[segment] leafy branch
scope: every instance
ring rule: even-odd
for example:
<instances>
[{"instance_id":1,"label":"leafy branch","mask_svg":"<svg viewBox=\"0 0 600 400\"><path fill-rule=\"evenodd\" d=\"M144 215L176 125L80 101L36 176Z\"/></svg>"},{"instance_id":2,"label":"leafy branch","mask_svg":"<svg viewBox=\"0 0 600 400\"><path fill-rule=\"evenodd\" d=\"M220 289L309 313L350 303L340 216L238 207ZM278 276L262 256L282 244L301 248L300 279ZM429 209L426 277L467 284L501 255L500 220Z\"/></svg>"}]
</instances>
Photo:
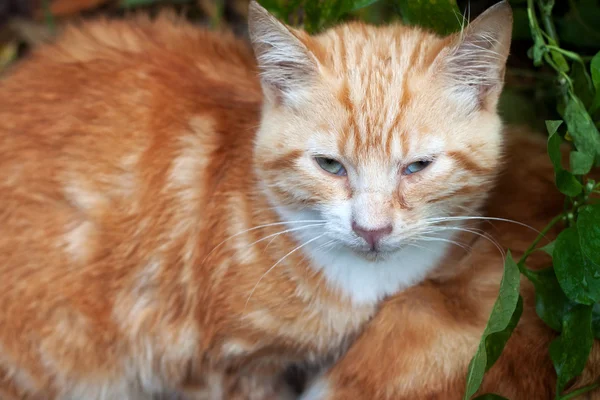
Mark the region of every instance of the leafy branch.
<instances>
[{"instance_id":1,"label":"leafy branch","mask_svg":"<svg viewBox=\"0 0 600 400\"><path fill-rule=\"evenodd\" d=\"M539 317L560 335L550 344L549 352L557 374L556 399L570 399L597 388L597 383L565 393L570 382L582 373L593 345L594 337L600 338L600 218L600 204L593 203L593 194L597 193L598 184L587 176L593 167L600 165L600 134L593 118L600 105L600 52L591 59L589 74L587 64L579 54L561 48L552 16L554 0L527 0L527 15L534 44L530 53L535 66L549 65L557 74L559 110L563 120L545 121L548 132L548 153L554 167L556 187L568 198L565 211L551 221L523 255L517 264L519 271L533 283L536 294L536 310ZM512 332L514 320L518 321L521 311L515 302L507 301L520 293L518 285L508 286L501 284L498 300L504 306L501 313L495 305L488 321L488 327L501 322L506 335L499 338L490 337L485 331L478 349L469 367L465 399L469 399L478 390L486 371L491 367L491 363L482 364L475 361L497 354L498 347L503 348ZM536 250L542 250L552 256L553 266L540 271L529 270L526 266L527 258ZM537 247L541 239L561 221L567 226L553 242L542 248ZM585 104L576 91L575 79L584 79L587 87L595 94L589 104ZM566 141L570 145L569 168L563 168L561 148ZM506 261L503 281L514 274L514 262L509 255ZM574 69L569 62L582 65L583 75L579 77L569 74ZM567 129L561 132L560 128L566 124ZM506 317L511 312L511 319Z\"/></svg>"}]
</instances>

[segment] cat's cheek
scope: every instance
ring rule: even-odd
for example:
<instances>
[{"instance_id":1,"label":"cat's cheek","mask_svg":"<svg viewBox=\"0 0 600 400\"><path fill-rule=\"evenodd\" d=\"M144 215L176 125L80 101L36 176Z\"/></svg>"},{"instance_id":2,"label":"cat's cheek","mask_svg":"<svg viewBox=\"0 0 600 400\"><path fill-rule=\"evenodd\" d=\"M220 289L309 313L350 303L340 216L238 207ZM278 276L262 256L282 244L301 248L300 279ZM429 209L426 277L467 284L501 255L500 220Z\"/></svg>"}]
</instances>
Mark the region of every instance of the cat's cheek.
<instances>
[{"instance_id":1,"label":"cat's cheek","mask_svg":"<svg viewBox=\"0 0 600 400\"><path fill-rule=\"evenodd\" d=\"M329 221L331 225L335 230L336 236L340 237L340 235L348 235L351 237L352 228L351 227L352 205L351 201L347 200L341 200L337 201L333 201L323 207L321 213L325 219Z\"/></svg>"}]
</instances>

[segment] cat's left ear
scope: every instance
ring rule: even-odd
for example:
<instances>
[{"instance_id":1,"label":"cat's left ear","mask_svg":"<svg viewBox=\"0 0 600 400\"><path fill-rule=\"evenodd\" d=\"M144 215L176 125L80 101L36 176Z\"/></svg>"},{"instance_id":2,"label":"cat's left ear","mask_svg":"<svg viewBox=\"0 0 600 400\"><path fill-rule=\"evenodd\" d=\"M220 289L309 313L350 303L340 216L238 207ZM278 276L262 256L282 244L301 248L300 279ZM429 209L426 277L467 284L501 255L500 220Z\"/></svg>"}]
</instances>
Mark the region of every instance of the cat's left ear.
<instances>
[{"instance_id":1,"label":"cat's left ear","mask_svg":"<svg viewBox=\"0 0 600 400\"><path fill-rule=\"evenodd\" d=\"M467 28L457 35L453 45L443 61L443 69L445 81L450 83L451 88L456 96L476 107L491 110L495 109L503 86L506 63L510 49L512 29L512 10L508 1L504 0L489 8L469 24Z\"/></svg>"},{"instance_id":2,"label":"cat's left ear","mask_svg":"<svg viewBox=\"0 0 600 400\"><path fill-rule=\"evenodd\" d=\"M254 0L249 4L249 16L248 23L250 36L260 71L262 84L266 95L274 99L281 100L290 105L299 105L316 81L318 74L318 62L313 54L293 31L280 22Z\"/></svg>"}]
</instances>

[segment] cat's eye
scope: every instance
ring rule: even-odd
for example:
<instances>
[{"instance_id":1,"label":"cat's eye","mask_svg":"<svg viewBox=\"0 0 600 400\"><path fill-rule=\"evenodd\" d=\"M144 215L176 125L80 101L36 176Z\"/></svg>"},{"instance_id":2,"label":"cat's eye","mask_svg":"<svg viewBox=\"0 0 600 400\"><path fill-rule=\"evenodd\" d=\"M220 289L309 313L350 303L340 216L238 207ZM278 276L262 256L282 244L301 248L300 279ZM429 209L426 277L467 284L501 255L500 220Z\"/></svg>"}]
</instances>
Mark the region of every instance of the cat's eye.
<instances>
[{"instance_id":1,"label":"cat's eye","mask_svg":"<svg viewBox=\"0 0 600 400\"><path fill-rule=\"evenodd\" d=\"M416 173L421 171L431 164L431 160L419 160L421 161L417 161L410 164L404 169L403 174L408 175Z\"/></svg>"},{"instance_id":2,"label":"cat's eye","mask_svg":"<svg viewBox=\"0 0 600 400\"><path fill-rule=\"evenodd\" d=\"M346 176L347 174L346 170L342 163L334 159L323 157L315 157L314 159L321 169L331 174L339 176Z\"/></svg>"}]
</instances>

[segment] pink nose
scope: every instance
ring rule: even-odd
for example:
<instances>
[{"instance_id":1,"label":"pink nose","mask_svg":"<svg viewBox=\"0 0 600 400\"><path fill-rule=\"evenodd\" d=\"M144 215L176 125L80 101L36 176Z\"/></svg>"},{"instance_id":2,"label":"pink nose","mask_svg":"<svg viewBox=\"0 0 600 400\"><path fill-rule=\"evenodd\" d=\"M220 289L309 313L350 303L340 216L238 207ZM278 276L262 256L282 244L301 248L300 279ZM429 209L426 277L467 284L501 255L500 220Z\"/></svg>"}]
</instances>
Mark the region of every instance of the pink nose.
<instances>
[{"instance_id":1,"label":"pink nose","mask_svg":"<svg viewBox=\"0 0 600 400\"><path fill-rule=\"evenodd\" d=\"M354 232L365 240L372 250L374 250L381 239L391 233L393 229L392 225L388 225L384 227L375 229L366 229L356 224L356 222L352 222L352 228Z\"/></svg>"}]
</instances>

